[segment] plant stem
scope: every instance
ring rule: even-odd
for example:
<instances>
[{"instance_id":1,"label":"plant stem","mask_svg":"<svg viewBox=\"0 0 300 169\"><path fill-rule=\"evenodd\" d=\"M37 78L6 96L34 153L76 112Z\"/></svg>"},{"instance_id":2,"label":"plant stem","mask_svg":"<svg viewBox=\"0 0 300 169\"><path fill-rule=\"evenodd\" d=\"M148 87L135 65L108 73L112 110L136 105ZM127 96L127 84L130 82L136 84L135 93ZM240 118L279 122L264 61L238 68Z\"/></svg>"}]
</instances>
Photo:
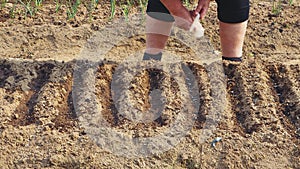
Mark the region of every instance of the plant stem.
<instances>
[{"instance_id":1,"label":"plant stem","mask_svg":"<svg viewBox=\"0 0 300 169\"><path fill-rule=\"evenodd\" d=\"M114 18L115 14L115 12L116 0L112 0L110 1L111 9L111 14L110 19Z\"/></svg>"}]
</instances>

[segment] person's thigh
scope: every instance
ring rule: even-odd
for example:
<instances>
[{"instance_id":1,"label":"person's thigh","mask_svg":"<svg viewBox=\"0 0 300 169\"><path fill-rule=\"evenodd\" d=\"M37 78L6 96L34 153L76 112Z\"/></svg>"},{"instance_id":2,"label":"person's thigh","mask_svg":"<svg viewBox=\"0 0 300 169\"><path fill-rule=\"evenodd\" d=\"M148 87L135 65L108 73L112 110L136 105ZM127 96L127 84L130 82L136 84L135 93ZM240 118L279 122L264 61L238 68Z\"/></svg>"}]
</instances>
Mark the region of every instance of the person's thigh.
<instances>
[{"instance_id":1,"label":"person's thigh","mask_svg":"<svg viewBox=\"0 0 300 169\"><path fill-rule=\"evenodd\" d=\"M249 11L250 7L249 0L216 0L216 1L218 5L218 19L223 22L228 23L240 23L245 21L248 20L249 16Z\"/></svg>"},{"instance_id":2,"label":"person's thigh","mask_svg":"<svg viewBox=\"0 0 300 169\"><path fill-rule=\"evenodd\" d=\"M149 0L148 2L147 11L146 11L149 16L156 19L163 21L170 22L174 22L174 19L168 10L160 1L161 0Z\"/></svg>"}]
</instances>

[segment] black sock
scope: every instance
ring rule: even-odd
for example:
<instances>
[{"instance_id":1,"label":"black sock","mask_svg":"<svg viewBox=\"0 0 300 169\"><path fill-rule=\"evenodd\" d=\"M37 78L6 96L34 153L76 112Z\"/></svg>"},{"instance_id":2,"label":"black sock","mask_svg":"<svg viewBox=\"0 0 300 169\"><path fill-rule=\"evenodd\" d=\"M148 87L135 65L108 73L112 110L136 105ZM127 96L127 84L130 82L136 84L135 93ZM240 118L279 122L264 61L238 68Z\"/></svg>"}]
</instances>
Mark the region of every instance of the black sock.
<instances>
[{"instance_id":1,"label":"black sock","mask_svg":"<svg viewBox=\"0 0 300 169\"><path fill-rule=\"evenodd\" d=\"M228 57L222 56L222 60L225 60L238 62L242 62L242 57L237 57L239 58L233 57Z\"/></svg>"},{"instance_id":2,"label":"black sock","mask_svg":"<svg viewBox=\"0 0 300 169\"><path fill-rule=\"evenodd\" d=\"M162 53L161 52L157 54L152 54L144 53L143 60L155 60L160 61L162 57Z\"/></svg>"}]
</instances>

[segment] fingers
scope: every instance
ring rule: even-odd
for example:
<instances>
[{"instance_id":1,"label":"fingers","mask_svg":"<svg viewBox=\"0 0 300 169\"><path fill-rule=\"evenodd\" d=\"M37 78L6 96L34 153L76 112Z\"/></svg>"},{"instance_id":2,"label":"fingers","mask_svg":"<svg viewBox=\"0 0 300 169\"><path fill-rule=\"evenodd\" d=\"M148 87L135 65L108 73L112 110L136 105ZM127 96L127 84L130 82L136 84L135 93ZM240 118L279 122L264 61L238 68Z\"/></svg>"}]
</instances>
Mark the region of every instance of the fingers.
<instances>
[{"instance_id":1,"label":"fingers","mask_svg":"<svg viewBox=\"0 0 300 169\"><path fill-rule=\"evenodd\" d=\"M200 15L200 17L202 20L205 16L209 7L210 0L199 0L198 5L194 12L196 16L197 13L201 14Z\"/></svg>"},{"instance_id":2,"label":"fingers","mask_svg":"<svg viewBox=\"0 0 300 169\"><path fill-rule=\"evenodd\" d=\"M176 17L175 15L175 25L180 28L185 30L189 30L190 27L192 23L193 22L180 17Z\"/></svg>"},{"instance_id":3,"label":"fingers","mask_svg":"<svg viewBox=\"0 0 300 169\"><path fill-rule=\"evenodd\" d=\"M176 26L185 30L189 30L190 27L193 21L193 12L189 11L184 7L182 7L180 11L177 14L179 15L175 15L173 14L174 19L175 17L175 24Z\"/></svg>"},{"instance_id":4,"label":"fingers","mask_svg":"<svg viewBox=\"0 0 300 169\"><path fill-rule=\"evenodd\" d=\"M195 11L197 10L192 10L194 11L190 11L191 15L193 19L197 16L198 12Z\"/></svg>"},{"instance_id":5,"label":"fingers","mask_svg":"<svg viewBox=\"0 0 300 169\"><path fill-rule=\"evenodd\" d=\"M200 7L195 10L195 11L196 16L199 12L200 16L200 19L203 19L205 17L207 10L207 8L200 6L202 7Z\"/></svg>"},{"instance_id":6,"label":"fingers","mask_svg":"<svg viewBox=\"0 0 300 169\"><path fill-rule=\"evenodd\" d=\"M200 12L200 17L202 20L205 16L207 12L208 8L203 8Z\"/></svg>"}]
</instances>

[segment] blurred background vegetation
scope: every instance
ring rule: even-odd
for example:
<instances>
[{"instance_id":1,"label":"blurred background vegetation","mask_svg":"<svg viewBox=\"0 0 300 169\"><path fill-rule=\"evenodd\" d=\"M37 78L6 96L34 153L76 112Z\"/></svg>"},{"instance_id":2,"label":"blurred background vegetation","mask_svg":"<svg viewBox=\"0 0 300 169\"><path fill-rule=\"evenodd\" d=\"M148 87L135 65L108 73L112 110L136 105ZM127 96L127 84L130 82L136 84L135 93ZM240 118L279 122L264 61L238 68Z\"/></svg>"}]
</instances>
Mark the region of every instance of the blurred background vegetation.
<instances>
[{"instance_id":1,"label":"blurred background vegetation","mask_svg":"<svg viewBox=\"0 0 300 169\"><path fill-rule=\"evenodd\" d=\"M117 8L121 10L121 14L126 17L132 12L133 8L141 12L145 12L148 0L0 0L0 11L4 9L9 9L9 18L14 18L17 14L18 16L22 15L25 17L32 17L38 13L42 9L44 5L51 4L56 14L62 10L68 20L75 18L78 12L78 8L83 7L87 10L87 15L91 16L95 10L101 5L107 4L110 8L110 12L109 17L111 19L115 17ZM279 15L283 8L282 3L292 5L294 0L265 0L273 3L272 11L271 12L275 15ZM196 5L196 0L182 0L185 6L191 7ZM256 3L254 1L250 3Z\"/></svg>"}]
</instances>

